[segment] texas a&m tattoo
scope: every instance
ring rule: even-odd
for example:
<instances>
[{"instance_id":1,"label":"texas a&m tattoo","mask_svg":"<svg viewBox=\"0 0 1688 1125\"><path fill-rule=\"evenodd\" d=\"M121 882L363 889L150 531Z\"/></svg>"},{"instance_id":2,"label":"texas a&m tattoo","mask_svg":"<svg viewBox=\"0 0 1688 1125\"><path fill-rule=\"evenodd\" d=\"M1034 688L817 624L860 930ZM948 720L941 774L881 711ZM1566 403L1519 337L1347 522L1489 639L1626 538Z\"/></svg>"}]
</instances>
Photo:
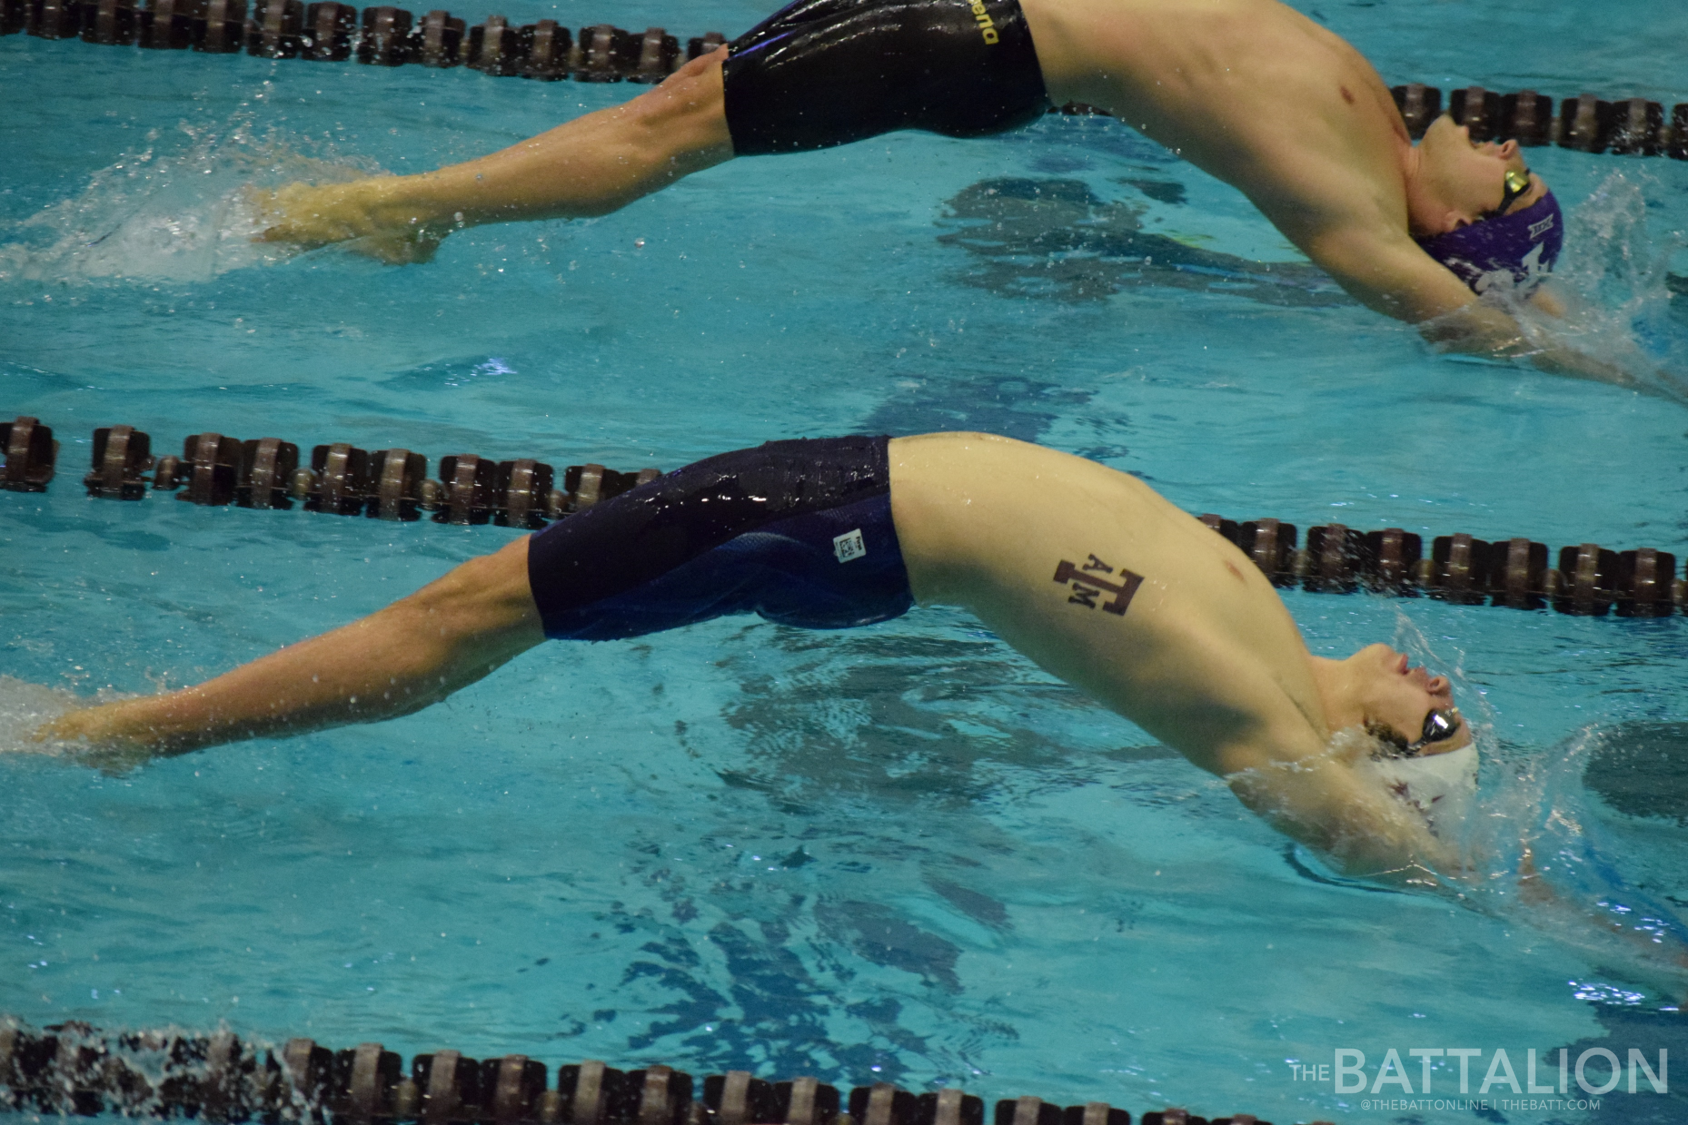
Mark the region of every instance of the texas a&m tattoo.
<instances>
[{"instance_id":1,"label":"texas a&m tattoo","mask_svg":"<svg viewBox=\"0 0 1688 1125\"><path fill-rule=\"evenodd\" d=\"M1111 599L1100 603L1100 608L1106 612L1121 616L1125 614L1136 591L1143 581L1144 577L1124 568L1116 569L1089 553L1087 562L1080 566L1063 559L1059 563L1054 576L1055 583L1070 585L1072 592L1066 601L1092 609L1098 608L1098 598L1105 593L1113 595ZM1115 576L1113 580L1100 577L1101 574Z\"/></svg>"}]
</instances>

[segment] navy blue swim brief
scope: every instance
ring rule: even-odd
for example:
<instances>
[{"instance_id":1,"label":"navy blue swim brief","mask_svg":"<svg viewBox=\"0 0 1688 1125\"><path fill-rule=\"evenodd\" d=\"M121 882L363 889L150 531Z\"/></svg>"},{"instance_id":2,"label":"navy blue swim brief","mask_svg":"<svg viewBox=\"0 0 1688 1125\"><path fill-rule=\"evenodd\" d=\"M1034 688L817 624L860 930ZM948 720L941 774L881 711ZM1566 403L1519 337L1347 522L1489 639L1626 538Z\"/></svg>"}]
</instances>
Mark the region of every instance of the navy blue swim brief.
<instances>
[{"instance_id":1,"label":"navy blue swim brief","mask_svg":"<svg viewBox=\"0 0 1688 1125\"><path fill-rule=\"evenodd\" d=\"M913 603L890 508L887 437L851 437L838 439L781 441L705 459L624 493L532 535L527 573L548 639L609 640L666 630L728 614L756 612L770 621L810 628L847 628L898 617Z\"/></svg>"}]
</instances>

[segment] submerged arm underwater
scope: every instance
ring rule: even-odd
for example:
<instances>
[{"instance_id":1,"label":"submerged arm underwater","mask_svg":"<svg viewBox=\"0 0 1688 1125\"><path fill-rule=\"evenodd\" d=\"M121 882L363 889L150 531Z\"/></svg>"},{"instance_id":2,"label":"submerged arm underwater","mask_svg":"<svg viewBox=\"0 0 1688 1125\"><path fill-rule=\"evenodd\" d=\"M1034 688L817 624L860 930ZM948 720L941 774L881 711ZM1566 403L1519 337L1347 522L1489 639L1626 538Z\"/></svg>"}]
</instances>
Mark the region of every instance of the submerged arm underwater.
<instances>
[{"instance_id":1,"label":"submerged arm underwater","mask_svg":"<svg viewBox=\"0 0 1688 1125\"><path fill-rule=\"evenodd\" d=\"M1652 850L1661 843L1655 824L1636 828L1623 840L1627 811L1612 823L1608 792L1586 767L1608 744L1608 734L1591 726L1556 746L1528 746L1485 739L1488 755L1481 803L1475 797L1459 832L1471 875L1453 888L1461 905L1510 925L1523 926L1577 950L1595 975L1609 974L1676 1002L1688 1001L1688 933L1658 877ZM1658 787L1674 795L1677 790L1669 783ZM1634 785L1640 778L1630 775L1623 784Z\"/></svg>"},{"instance_id":2,"label":"submerged arm underwater","mask_svg":"<svg viewBox=\"0 0 1688 1125\"><path fill-rule=\"evenodd\" d=\"M1557 296L1545 287L1528 297L1509 301L1509 307L1477 300L1418 323L1422 338L1438 351L1500 361L1523 361L1550 374L1617 386L1688 405L1688 381L1645 356L1630 337L1606 330L1585 333ZM1584 348L1593 344L1608 354L1599 357Z\"/></svg>"},{"instance_id":3,"label":"submerged arm underwater","mask_svg":"<svg viewBox=\"0 0 1688 1125\"><path fill-rule=\"evenodd\" d=\"M1612 384L1688 403L1688 382L1667 373L1640 353L1632 338L1604 328L1588 329L1589 309L1567 307L1567 293L1550 280L1538 287L1501 283L1479 295L1407 237L1380 237L1376 231L1365 230L1305 247L1314 261L1362 303L1379 312L1414 325L1425 342L1439 352L1505 362L1525 362L1549 374Z\"/></svg>"},{"instance_id":4,"label":"submerged arm underwater","mask_svg":"<svg viewBox=\"0 0 1688 1125\"><path fill-rule=\"evenodd\" d=\"M1488 912L1507 920L1515 918L1603 958L1610 957L1634 979L1649 981L1678 1004L1688 1003L1688 930L1664 908L1648 902L1591 850L1581 858L1597 862L1609 884L1599 888L1554 885L1536 863L1531 843L1523 842L1516 866L1516 901L1523 909L1505 909L1505 898L1486 904Z\"/></svg>"}]
</instances>

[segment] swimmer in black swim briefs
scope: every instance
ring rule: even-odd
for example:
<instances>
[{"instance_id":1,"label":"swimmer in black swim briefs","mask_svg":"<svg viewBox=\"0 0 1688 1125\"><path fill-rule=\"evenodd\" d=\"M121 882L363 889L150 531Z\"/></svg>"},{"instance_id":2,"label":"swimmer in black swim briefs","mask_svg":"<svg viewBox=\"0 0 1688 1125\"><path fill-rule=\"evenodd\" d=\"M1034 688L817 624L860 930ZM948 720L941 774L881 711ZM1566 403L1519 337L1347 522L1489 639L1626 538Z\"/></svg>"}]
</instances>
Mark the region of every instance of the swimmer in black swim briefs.
<instances>
[{"instance_id":1,"label":"swimmer in black swim briefs","mask_svg":"<svg viewBox=\"0 0 1688 1125\"><path fill-rule=\"evenodd\" d=\"M900 129L920 129L956 137L980 136L1024 125L1042 115L1049 104L1032 39L1018 0L798 0L732 43L723 67L724 113L735 156L800 151L840 145Z\"/></svg>"},{"instance_id":2,"label":"swimmer in black swim briefs","mask_svg":"<svg viewBox=\"0 0 1688 1125\"><path fill-rule=\"evenodd\" d=\"M420 591L339 630L291 646L193 688L70 712L36 733L47 744L81 743L129 757L184 752L223 742L389 718L425 708L549 638L585 640L631 637L744 611L809 629L855 627L899 616L916 603L962 605L1008 643L1227 781L1238 797L1281 829L1327 852L1353 872L1410 879L1458 870L1458 855L1433 820L1380 783L1372 754L1399 762L1390 776L1411 793L1410 765L1470 744L1447 683L1380 644L1337 662L1310 655L1271 583L1235 547L1125 473L1034 445L976 433L779 442L698 462L460 566ZM1475 772L1450 757L1438 784L1457 787Z\"/></svg>"},{"instance_id":3,"label":"swimmer in black swim briefs","mask_svg":"<svg viewBox=\"0 0 1688 1125\"><path fill-rule=\"evenodd\" d=\"M1562 223L1547 187L1512 141L1476 144L1450 117L1439 118L1415 147L1381 77L1349 44L1276 0L799 0L713 54L690 61L657 88L622 105L591 113L500 152L428 173L312 187L297 183L265 197L266 239L309 247L344 241L390 262L425 260L449 232L482 223L605 214L692 173L738 156L817 149L907 128L969 138L1023 125L1054 103L1081 102L1100 107L1246 194L1285 236L1359 300L1388 315L1419 324L1439 344L1480 352L1524 354L1546 369L1621 380L1615 369L1537 339L1526 346L1512 317L1476 300L1475 290L1496 282L1529 290L1553 262Z\"/></svg>"}]
</instances>

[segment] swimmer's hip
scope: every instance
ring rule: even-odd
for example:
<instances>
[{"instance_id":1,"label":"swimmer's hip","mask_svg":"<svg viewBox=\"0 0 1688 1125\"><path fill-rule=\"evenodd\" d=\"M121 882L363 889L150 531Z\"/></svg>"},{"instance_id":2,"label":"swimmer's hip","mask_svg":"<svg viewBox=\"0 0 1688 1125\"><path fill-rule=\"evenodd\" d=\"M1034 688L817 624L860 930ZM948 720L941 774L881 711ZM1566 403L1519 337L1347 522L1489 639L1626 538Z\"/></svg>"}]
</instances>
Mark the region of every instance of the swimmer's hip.
<instances>
[{"instance_id":1,"label":"swimmer's hip","mask_svg":"<svg viewBox=\"0 0 1688 1125\"><path fill-rule=\"evenodd\" d=\"M797 0L730 44L724 69L725 115L736 156L802 151L845 144L899 129L919 129L956 137L973 137L1012 129L1036 119L1049 106L1044 80L1019 0Z\"/></svg>"}]
</instances>

